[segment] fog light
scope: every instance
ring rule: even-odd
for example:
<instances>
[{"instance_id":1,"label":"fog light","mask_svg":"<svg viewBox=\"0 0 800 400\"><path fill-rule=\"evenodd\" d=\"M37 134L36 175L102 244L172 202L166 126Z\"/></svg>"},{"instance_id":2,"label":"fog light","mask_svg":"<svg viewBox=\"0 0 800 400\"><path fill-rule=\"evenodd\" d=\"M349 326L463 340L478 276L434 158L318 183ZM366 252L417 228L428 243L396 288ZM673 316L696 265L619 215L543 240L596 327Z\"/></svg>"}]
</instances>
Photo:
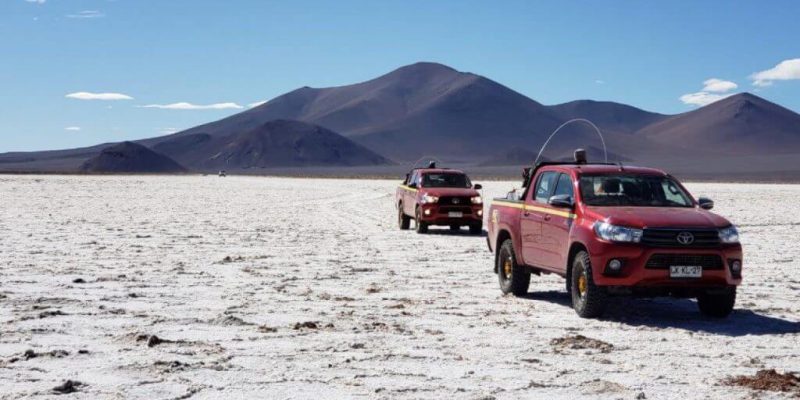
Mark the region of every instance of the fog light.
<instances>
[{"instance_id":1,"label":"fog light","mask_svg":"<svg viewBox=\"0 0 800 400\"><path fill-rule=\"evenodd\" d=\"M733 276L737 278L741 276L742 268L741 261L739 260L729 260L729 264L731 273Z\"/></svg>"},{"instance_id":2,"label":"fog light","mask_svg":"<svg viewBox=\"0 0 800 400\"><path fill-rule=\"evenodd\" d=\"M478 216L482 216L483 214L483 210L481 209L482 210L478 210L477 213Z\"/></svg>"},{"instance_id":3,"label":"fog light","mask_svg":"<svg viewBox=\"0 0 800 400\"><path fill-rule=\"evenodd\" d=\"M621 274L623 265L623 261L620 259L612 259L608 261L603 272L604 275L613 276L617 276Z\"/></svg>"},{"instance_id":4,"label":"fog light","mask_svg":"<svg viewBox=\"0 0 800 400\"><path fill-rule=\"evenodd\" d=\"M428 216L431 214L431 210L430 209L426 209L425 211L424 209L424 213L427 217Z\"/></svg>"}]
</instances>

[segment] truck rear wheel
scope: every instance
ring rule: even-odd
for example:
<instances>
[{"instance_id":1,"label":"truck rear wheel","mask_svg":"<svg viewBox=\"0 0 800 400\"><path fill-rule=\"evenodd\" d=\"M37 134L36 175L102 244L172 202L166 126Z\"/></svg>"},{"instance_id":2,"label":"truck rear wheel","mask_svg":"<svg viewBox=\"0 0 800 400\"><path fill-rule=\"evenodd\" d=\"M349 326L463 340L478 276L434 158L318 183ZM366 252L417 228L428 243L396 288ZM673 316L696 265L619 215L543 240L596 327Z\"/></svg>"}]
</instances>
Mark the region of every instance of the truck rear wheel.
<instances>
[{"instance_id":1,"label":"truck rear wheel","mask_svg":"<svg viewBox=\"0 0 800 400\"><path fill-rule=\"evenodd\" d=\"M409 229L410 225L410 220L411 218L406 215L405 214L403 210L403 204L399 202L398 209L398 223L399 227L401 230L405 230Z\"/></svg>"},{"instance_id":2,"label":"truck rear wheel","mask_svg":"<svg viewBox=\"0 0 800 400\"><path fill-rule=\"evenodd\" d=\"M529 287L531 274L522 266L517 263L511 239L506 239L499 248L496 267L501 291L505 294L511 293L516 296L522 296L527 294Z\"/></svg>"},{"instance_id":3,"label":"truck rear wheel","mask_svg":"<svg viewBox=\"0 0 800 400\"><path fill-rule=\"evenodd\" d=\"M415 226L417 233L423 234L428 232L428 224L422 221L421 220L421 212L419 208L419 207L416 208L415 217Z\"/></svg>"},{"instance_id":4,"label":"truck rear wheel","mask_svg":"<svg viewBox=\"0 0 800 400\"><path fill-rule=\"evenodd\" d=\"M706 293L698 296L697 301L698 307L702 313L708 316L719 318L723 318L728 316L733 311L736 298L736 287L734 286L721 293Z\"/></svg>"},{"instance_id":5,"label":"truck rear wheel","mask_svg":"<svg viewBox=\"0 0 800 400\"><path fill-rule=\"evenodd\" d=\"M600 316L604 312L607 301L607 294L603 287L596 286L593 280L592 269L589 254L585 251L580 251L575 255L572 266L570 289L573 307L577 314L583 318L595 318Z\"/></svg>"}]
</instances>

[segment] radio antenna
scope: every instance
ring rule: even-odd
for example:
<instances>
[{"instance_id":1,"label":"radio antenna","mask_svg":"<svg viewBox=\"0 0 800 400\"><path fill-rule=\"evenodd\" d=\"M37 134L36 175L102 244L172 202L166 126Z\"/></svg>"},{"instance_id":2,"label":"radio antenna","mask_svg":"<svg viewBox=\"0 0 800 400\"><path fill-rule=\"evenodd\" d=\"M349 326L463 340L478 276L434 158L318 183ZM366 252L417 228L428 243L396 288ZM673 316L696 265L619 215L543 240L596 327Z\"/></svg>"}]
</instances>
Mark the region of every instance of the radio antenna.
<instances>
[{"instance_id":1,"label":"radio antenna","mask_svg":"<svg viewBox=\"0 0 800 400\"><path fill-rule=\"evenodd\" d=\"M591 126L595 131L599 137L601 141L603 147L604 155L604 162L608 164L608 157L607 150L603 135L597 126L589 120L581 118L575 118L577 119L572 119L565 122L555 129L547 139L540 150L533 164L536 165L544 150L549 143L552 138L563 128L568 125L575 122L582 122Z\"/></svg>"}]
</instances>

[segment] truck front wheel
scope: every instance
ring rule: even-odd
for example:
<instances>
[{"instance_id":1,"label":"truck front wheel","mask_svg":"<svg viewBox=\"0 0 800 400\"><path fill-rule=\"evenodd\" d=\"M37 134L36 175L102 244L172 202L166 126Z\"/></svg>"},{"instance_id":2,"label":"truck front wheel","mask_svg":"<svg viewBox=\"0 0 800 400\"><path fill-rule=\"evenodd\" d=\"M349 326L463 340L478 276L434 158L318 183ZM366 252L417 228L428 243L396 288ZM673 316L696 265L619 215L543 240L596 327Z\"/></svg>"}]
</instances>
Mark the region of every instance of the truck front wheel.
<instances>
[{"instance_id":1,"label":"truck front wheel","mask_svg":"<svg viewBox=\"0 0 800 400\"><path fill-rule=\"evenodd\" d=\"M409 217L404 213L403 208L403 204L399 202L398 209L398 223L399 227L401 230L405 230L409 229L410 225L410 217Z\"/></svg>"},{"instance_id":2,"label":"truck front wheel","mask_svg":"<svg viewBox=\"0 0 800 400\"><path fill-rule=\"evenodd\" d=\"M501 291L505 294L511 293L516 296L522 296L527 294L530 283L531 274L522 266L517 263L511 239L506 239L499 248L496 263L496 267Z\"/></svg>"},{"instance_id":3,"label":"truck front wheel","mask_svg":"<svg viewBox=\"0 0 800 400\"><path fill-rule=\"evenodd\" d=\"M723 318L728 316L733 310L736 298L736 287L734 286L721 293L705 293L698 296L697 303L700 310L705 315L718 318Z\"/></svg>"},{"instance_id":4,"label":"truck front wheel","mask_svg":"<svg viewBox=\"0 0 800 400\"><path fill-rule=\"evenodd\" d=\"M589 255L586 251L580 251L575 255L572 266L570 289L573 307L577 314L583 318L595 318L600 316L604 312L607 301L607 294L603 287L596 286L593 280L591 261Z\"/></svg>"},{"instance_id":5,"label":"truck front wheel","mask_svg":"<svg viewBox=\"0 0 800 400\"><path fill-rule=\"evenodd\" d=\"M483 225L482 222L477 222L479 223L474 223L469 226L469 230L470 234L476 235L481 234L483 229Z\"/></svg>"},{"instance_id":6,"label":"truck front wheel","mask_svg":"<svg viewBox=\"0 0 800 400\"><path fill-rule=\"evenodd\" d=\"M422 221L421 218L421 211L419 207L417 207L416 210L415 214L415 218L416 232L422 234L427 233L428 229L428 224Z\"/></svg>"}]
</instances>

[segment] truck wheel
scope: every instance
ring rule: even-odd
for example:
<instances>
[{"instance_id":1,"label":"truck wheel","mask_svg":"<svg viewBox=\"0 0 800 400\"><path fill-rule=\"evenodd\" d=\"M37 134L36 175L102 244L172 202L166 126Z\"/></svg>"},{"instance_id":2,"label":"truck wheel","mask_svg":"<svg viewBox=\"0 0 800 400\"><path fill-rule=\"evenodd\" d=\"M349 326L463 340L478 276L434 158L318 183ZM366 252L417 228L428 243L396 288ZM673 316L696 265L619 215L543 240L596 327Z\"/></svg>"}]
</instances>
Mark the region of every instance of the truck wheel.
<instances>
[{"instance_id":1,"label":"truck wheel","mask_svg":"<svg viewBox=\"0 0 800 400\"><path fill-rule=\"evenodd\" d=\"M511 293L516 296L522 296L527 294L530 283L531 274L516 262L513 246L511 239L506 239L498 250L497 263L496 267L501 291L505 294Z\"/></svg>"},{"instance_id":2,"label":"truck wheel","mask_svg":"<svg viewBox=\"0 0 800 400\"><path fill-rule=\"evenodd\" d=\"M575 255L572 267L570 287L571 296L574 309L579 316L583 318L594 318L599 317L603 313L606 306L607 295L605 289L594 284L591 265L589 254L585 251L581 251Z\"/></svg>"},{"instance_id":3,"label":"truck wheel","mask_svg":"<svg viewBox=\"0 0 800 400\"><path fill-rule=\"evenodd\" d=\"M410 225L410 220L411 218L406 215L405 214L403 210L403 206L401 202L398 207L398 223L399 227L401 230L405 230L409 229Z\"/></svg>"},{"instance_id":4,"label":"truck wheel","mask_svg":"<svg viewBox=\"0 0 800 400\"><path fill-rule=\"evenodd\" d=\"M480 223L471 224L469 227L469 232L474 235L481 234L483 229L482 222L478 222Z\"/></svg>"},{"instance_id":5,"label":"truck wheel","mask_svg":"<svg viewBox=\"0 0 800 400\"><path fill-rule=\"evenodd\" d=\"M421 216L419 207L417 207L416 212L416 220L415 218L416 232L422 234L427 233L428 229L428 224L424 222L421 221Z\"/></svg>"},{"instance_id":6,"label":"truck wheel","mask_svg":"<svg viewBox=\"0 0 800 400\"><path fill-rule=\"evenodd\" d=\"M736 286L730 288L723 293L715 293L711 294L707 293L698 296L697 301L698 306L701 312L706 315L711 317L722 318L727 317L733 310L736 298Z\"/></svg>"}]
</instances>

